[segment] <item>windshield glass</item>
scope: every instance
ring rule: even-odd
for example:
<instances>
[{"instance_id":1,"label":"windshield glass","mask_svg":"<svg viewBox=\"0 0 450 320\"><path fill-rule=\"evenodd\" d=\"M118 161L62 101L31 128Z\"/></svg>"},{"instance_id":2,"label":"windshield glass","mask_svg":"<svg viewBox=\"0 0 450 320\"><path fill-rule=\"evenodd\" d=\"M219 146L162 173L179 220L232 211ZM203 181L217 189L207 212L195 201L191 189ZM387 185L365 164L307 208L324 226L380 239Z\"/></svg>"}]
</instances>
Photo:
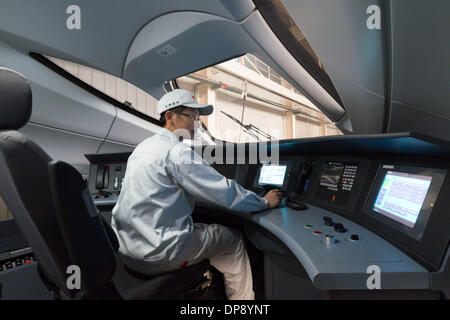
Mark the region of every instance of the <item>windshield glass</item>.
<instances>
[{"instance_id":1,"label":"windshield glass","mask_svg":"<svg viewBox=\"0 0 450 320\"><path fill-rule=\"evenodd\" d=\"M188 90L194 93L200 103L208 103L214 106L214 113L207 117L200 117L203 123L213 137L220 140L237 143L276 140L342 134L337 127L310 101L264 62L253 55L247 55L210 67L176 79L177 84L180 88Z\"/></svg>"}]
</instances>

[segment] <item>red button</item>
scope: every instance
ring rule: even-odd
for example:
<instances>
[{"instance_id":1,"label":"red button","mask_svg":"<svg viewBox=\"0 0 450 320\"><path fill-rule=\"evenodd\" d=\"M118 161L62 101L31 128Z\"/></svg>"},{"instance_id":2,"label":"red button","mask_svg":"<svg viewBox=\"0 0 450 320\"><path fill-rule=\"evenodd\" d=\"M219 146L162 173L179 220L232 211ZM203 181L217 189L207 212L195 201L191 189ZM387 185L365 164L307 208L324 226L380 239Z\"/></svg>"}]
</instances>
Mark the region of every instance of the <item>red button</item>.
<instances>
[{"instance_id":1,"label":"red button","mask_svg":"<svg viewBox=\"0 0 450 320\"><path fill-rule=\"evenodd\" d=\"M319 235L323 233L319 231L318 231L316 231L312 232L316 235Z\"/></svg>"}]
</instances>

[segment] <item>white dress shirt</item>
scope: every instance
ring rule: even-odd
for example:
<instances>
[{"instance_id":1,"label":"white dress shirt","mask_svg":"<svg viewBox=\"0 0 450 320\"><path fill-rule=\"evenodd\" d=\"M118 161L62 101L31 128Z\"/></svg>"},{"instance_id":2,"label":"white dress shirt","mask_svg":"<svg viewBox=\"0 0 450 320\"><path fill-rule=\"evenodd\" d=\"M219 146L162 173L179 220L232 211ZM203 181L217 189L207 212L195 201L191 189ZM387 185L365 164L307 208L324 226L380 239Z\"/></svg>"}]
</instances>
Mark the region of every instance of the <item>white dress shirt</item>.
<instances>
[{"instance_id":1,"label":"white dress shirt","mask_svg":"<svg viewBox=\"0 0 450 320\"><path fill-rule=\"evenodd\" d=\"M129 158L122 188L118 201L112 212L113 218L111 224L117 235L120 245L120 253L132 259L159 264L164 264L174 261L189 244L194 227L191 215L194 207L195 199L215 204L232 210L245 211L259 211L268 207L267 200L237 184L234 180L228 179L219 173L206 162L191 148L187 145L178 141L177 136L163 127L158 133L139 144Z\"/></svg>"}]
</instances>

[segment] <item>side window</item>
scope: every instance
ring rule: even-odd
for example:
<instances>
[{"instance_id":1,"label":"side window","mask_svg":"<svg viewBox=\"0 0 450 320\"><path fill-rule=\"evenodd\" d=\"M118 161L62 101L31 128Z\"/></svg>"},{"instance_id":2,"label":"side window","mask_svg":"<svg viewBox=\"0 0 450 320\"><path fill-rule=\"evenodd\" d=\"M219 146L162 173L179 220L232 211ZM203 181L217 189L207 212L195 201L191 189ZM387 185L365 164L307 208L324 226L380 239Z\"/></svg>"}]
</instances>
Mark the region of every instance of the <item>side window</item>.
<instances>
[{"instance_id":1,"label":"side window","mask_svg":"<svg viewBox=\"0 0 450 320\"><path fill-rule=\"evenodd\" d=\"M158 101L149 94L130 83L115 76L90 67L56 58L52 57L46 56L50 61L92 87L100 91L121 103L143 114L159 120L159 116L157 113L157 103Z\"/></svg>"},{"instance_id":2,"label":"side window","mask_svg":"<svg viewBox=\"0 0 450 320\"><path fill-rule=\"evenodd\" d=\"M176 79L177 84L180 88L193 91L200 103L206 103L214 105L214 113L207 117L201 117L204 124L213 137L227 142L251 142L309 137L333 135L341 135L341 131L310 101L264 62L253 55L248 54L238 58L195 72Z\"/></svg>"},{"instance_id":3,"label":"side window","mask_svg":"<svg viewBox=\"0 0 450 320\"><path fill-rule=\"evenodd\" d=\"M11 212L8 209L2 198L0 196L0 221L3 220L12 218Z\"/></svg>"}]
</instances>

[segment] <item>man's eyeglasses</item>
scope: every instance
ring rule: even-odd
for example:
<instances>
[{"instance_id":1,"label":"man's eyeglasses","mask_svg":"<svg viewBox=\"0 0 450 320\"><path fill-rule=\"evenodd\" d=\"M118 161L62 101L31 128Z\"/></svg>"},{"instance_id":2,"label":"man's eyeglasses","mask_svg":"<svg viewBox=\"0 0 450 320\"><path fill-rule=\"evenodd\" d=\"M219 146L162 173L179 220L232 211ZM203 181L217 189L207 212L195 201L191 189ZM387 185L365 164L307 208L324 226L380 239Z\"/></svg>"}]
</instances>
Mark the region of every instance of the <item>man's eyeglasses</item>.
<instances>
[{"instance_id":1,"label":"man's eyeglasses","mask_svg":"<svg viewBox=\"0 0 450 320\"><path fill-rule=\"evenodd\" d=\"M198 113L192 114L180 112L174 112L175 114L184 115L184 116L192 118L194 120L199 120L199 116L200 116Z\"/></svg>"}]
</instances>

